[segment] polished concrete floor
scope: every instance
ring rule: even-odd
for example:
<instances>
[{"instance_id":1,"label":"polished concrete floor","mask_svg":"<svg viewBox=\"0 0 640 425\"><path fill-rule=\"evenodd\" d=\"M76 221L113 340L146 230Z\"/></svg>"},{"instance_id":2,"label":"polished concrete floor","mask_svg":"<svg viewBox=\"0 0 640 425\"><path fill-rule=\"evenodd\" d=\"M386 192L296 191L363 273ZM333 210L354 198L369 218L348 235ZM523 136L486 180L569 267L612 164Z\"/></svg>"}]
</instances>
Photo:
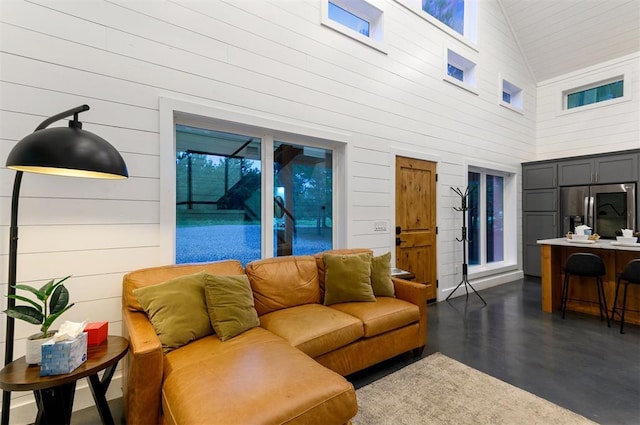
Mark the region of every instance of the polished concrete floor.
<instances>
[{"instance_id":1,"label":"polished concrete floor","mask_svg":"<svg viewBox=\"0 0 640 425\"><path fill-rule=\"evenodd\" d=\"M602 424L640 424L640 326L625 325L625 334L620 334L617 321L610 328L598 318L569 312L563 321L559 313L549 314L541 312L541 293L539 279L524 279L480 292L489 305L484 305L474 293L428 306L428 329L427 346L422 356L439 352L504 381L521 388ZM349 377L356 387L365 385L416 360L412 355L403 355ZM78 425L100 423L95 409L90 408L73 414L72 423ZM115 421L122 417L122 404L119 398L111 402Z\"/></svg>"},{"instance_id":2,"label":"polished concrete floor","mask_svg":"<svg viewBox=\"0 0 640 425\"><path fill-rule=\"evenodd\" d=\"M429 304L427 345L423 357L437 351L472 367L573 411L601 424L640 424L640 327L625 324L625 334L619 334L619 322L613 323L611 328L597 317L568 312L564 321L559 312L549 314L541 312L541 292L539 279L530 278L488 289L480 292L488 305L484 305L474 293L435 304ZM357 386L363 385L413 360L407 355L353 377L352 382Z\"/></svg>"}]
</instances>

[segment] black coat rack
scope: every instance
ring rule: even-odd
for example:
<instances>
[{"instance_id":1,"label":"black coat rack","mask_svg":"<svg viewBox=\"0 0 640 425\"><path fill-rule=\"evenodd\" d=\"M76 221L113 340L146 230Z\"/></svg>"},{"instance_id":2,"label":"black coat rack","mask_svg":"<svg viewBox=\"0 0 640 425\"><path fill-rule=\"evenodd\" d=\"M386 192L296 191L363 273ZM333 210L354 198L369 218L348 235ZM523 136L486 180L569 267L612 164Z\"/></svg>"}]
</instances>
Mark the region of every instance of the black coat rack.
<instances>
[{"instance_id":1,"label":"black coat rack","mask_svg":"<svg viewBox=\"0 0 640 425\"><path fill-rule=\"evenodd\" d=\"M456 238L457 242L462 242L463 250L462 276L462 280L450 294L446 297L446 301L455 293L460 286L464 284L467 298L469 294L467 287L470 287L485 305L487 305L486 301L481 296L475 289L468 280L467 248L468 239L467 236L467 229L466 225L467 221L467 212L469 209L467 205L467 200L470 193L468 186L464 193L458 188L450 188L461 197L461 208L455 207L453 208L457 211L461 211L463 215L462 238Z\"/></svg>"}]
</instances>

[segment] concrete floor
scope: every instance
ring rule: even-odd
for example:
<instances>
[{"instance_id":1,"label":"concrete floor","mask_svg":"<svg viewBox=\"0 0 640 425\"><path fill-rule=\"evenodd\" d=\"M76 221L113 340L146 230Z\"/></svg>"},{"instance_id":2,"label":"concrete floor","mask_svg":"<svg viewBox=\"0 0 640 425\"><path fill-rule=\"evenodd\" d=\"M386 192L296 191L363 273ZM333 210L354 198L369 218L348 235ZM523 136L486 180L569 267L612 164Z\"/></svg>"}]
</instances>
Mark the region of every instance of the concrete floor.
<instances>
[{"instance_id":1,"label":"concrete floor","mask_svg":"<svg viewBox=\"0 0 640 425\"><path fill-rule=\"evenodd\" d=\"M618 321L610 328L598 318L569 312L565 320L561 319L559 312L548 314L541 312L541 293L539 279L531 278L484 290L480 293L489 305L485 306L471 290L468 299L464 296L429 305L427 346L422 356L439 352L504 381L521 388L602 424L640 424L640 326L625 325L625 335L620 335ZM357 389L416 360L413 356L406 354L348 377ZM82 425L100 423L95 407L73 413L72 424ZM115 421L122 417L121 398L110 402Z\"/></svg>"}]
</instances>

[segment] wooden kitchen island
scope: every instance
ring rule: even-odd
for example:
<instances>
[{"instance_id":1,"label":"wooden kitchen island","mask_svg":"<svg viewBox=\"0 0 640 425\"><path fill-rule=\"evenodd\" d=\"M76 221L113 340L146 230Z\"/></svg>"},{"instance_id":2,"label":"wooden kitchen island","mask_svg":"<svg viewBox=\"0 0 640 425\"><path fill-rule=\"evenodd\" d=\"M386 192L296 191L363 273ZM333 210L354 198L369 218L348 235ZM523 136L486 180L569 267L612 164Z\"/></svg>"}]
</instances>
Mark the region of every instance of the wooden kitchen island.
<instances>
[{"instance_id":1,"label":"wooden kitchen island","mask_svg":"<svg viewBox=\"0 0 640 425\"><path fill-rule=\"evenodd\" d=\"M640 259L640 245L632 246L624 246L612 244L613 240L599 240L594 243L583 243L571 242L564 238L537 240L541 248L542 274L542 310L549 313L560 309L562 288L564 276L563 267L569 255L580 252L597 254L604 260L607 272L603 279L609 317L613 306L616 280L618 275L629 261L633 259ZM567 310L571 310L599 316L596 286L592 280L572 275ZM627 310L625 314L625 323L631 323L640 324L640 288L636 285L629 285L627 300ZM622 286L618 298L618 313L622 305L623 288ZM615 321L621 320L617 314ZM577 282L581 279L586 282Z\"/></svg>"}]
</instances>

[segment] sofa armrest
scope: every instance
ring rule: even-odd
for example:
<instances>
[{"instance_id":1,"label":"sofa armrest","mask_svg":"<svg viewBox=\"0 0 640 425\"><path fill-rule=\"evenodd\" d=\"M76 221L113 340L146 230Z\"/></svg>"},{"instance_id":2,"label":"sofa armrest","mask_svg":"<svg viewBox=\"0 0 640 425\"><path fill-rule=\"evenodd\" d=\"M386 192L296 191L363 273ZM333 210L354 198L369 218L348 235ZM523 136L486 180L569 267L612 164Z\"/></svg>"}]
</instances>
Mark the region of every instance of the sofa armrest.
<instances>
[{"instance_id":1,"label":"sofa armrest","mask_svg":"<svg viewBox=\"0 0 640 425\"><path fill-rule=\"evenodd\" d=\"M163 351L161 343L145 313L132 311L123 308L123 332L130 339L129 352L125 359L125 364L123 372L123 397L126 420L128 425L147 424L159 424L161 415L161 391L163 375Z\"/></svg>"},{"instance_id":2,"label":"sofa armrest","mask_svg":"<svg viewBox=\"0 0 640 425\"><path fill-rule=\"evenodd\" d=\"M413 282L397 278L392 278L395 290L395 294L397 298L411 303L416 305L419 307L420 315L420 320L419 324L420 328L420 340L417 348L421 348L426 344L427 308L428 289L424 284Z\"/></svg>"}]
</instances>

